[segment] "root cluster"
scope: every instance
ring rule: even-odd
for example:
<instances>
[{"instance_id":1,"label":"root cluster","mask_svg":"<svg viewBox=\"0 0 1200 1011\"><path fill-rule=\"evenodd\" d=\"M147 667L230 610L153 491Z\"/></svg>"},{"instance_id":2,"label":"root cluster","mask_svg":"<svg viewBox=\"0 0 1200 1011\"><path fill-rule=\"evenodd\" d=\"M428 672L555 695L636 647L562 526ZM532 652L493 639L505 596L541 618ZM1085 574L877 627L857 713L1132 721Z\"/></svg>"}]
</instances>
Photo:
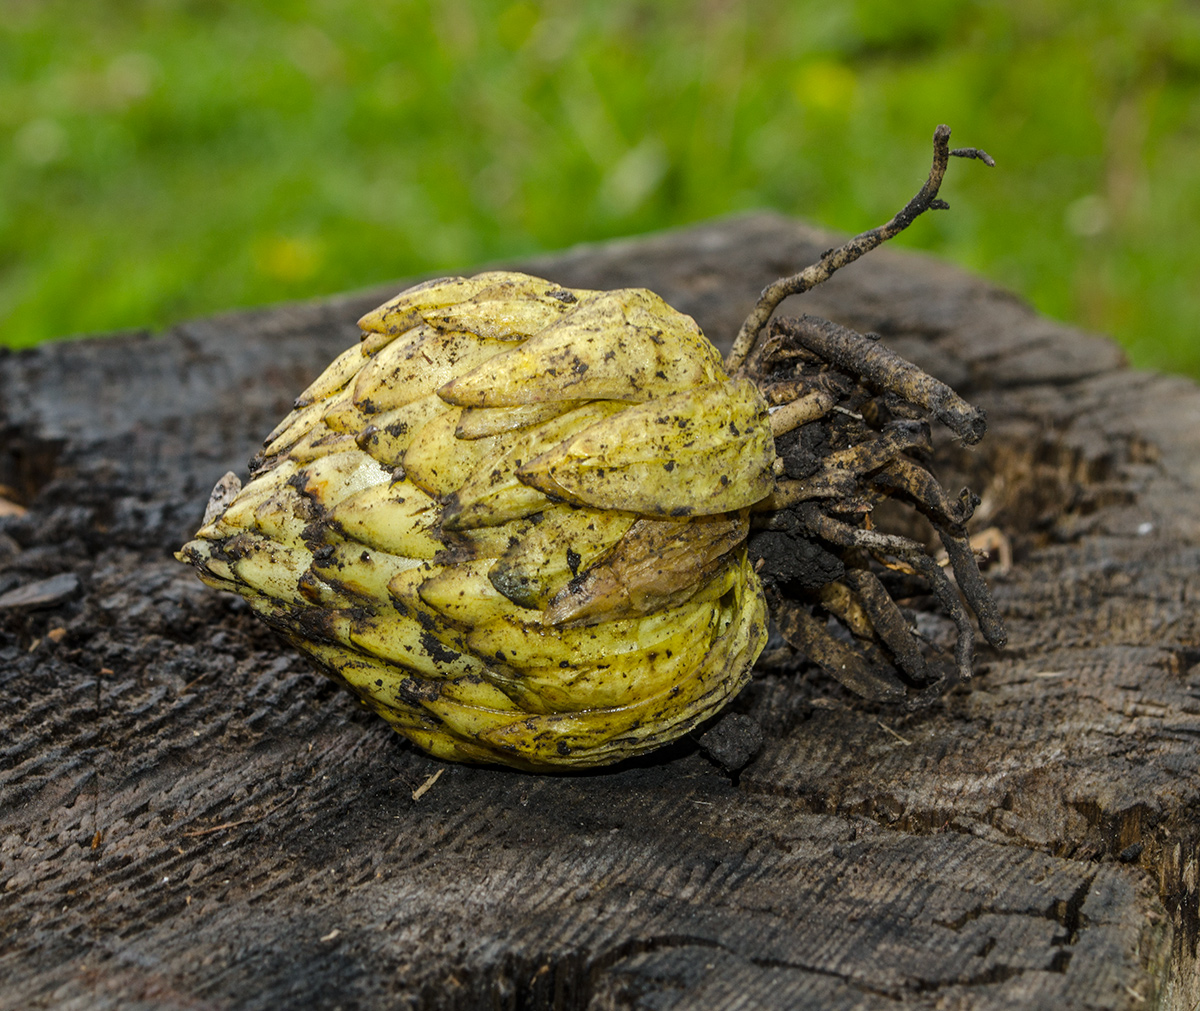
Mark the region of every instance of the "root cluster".
<instances>
[{"instance_id":1,"label":"root cluster","mask_svg":"<svg viewBox=\"0 0 1200 1011\"><path fill-rule=\"evenodd\" d=\"M930 418L942 423L967 445L980 441L986 429L985 415L943 384L881 345L879 339L813 316L775 319L761 338L765 324L784 297L807 290L907 226L925 210L947 207L936 195L950 156L992 160L977 149L949 150L949 128L939 127L934 138L934 163L925 186L893 220L828 252L814 265L769 287L742 329L726 366L754 380L770 406L778 455L776 493L756 510L749 550L763 580L776 625L789 645L858 693L873 699L897 699L917 690L943 691L950 683L970 676L976 635L967 609L973 612L985 639L998 648L1007 635L969 544L966 526L979 499L967 489L952 497L929 470L932 451ZM944 547L953 581L922 542L875 528L874 517L884 499L902 502L926 518ZM930 599L956 626L957 638L950 661L919 629L916 616L908 605Z\"/></svg>"}]
</instances>

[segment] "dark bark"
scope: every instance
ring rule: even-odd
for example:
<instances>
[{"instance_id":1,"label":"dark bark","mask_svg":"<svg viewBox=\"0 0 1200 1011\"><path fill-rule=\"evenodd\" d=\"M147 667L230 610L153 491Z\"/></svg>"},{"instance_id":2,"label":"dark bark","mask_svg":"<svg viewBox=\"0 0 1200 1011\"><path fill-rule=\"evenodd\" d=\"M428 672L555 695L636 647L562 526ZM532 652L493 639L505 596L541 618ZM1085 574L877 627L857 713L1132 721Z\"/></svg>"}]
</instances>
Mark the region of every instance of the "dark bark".
<instances>
[{"instance_id":1,"label":"dark bark","mask_svg":"<svg viewBox=\"0 0 1200 1011\"><path fill-rule=\"evenodd\" d=\"M863 701L812 668L761 674L734 705L764 728L763 750L736 775L715 766L690 739L635 764L585 775L546 777L439 763L415 751L271 636L238 600L212 593L170 555L198 523L212 483L247 460L299 391L353 339L356 317L399 289L188 323L159 338L137 335L58 344L0 357L0 483L29 510L0 520L0 1008L887 1008L903 1002L920 1007L1191 1007L1196 991L1200 702L1200 391L1189 381L1128 371L1112 343L1042 319L1008 295L931 259L882 250L783 309L820 314L881 339L987 411L989 435L974 449L947 440L938 450L941 483L983 495L971 529L997 525L1014 543L1015 567L987 573L1011 636L1008 650L979 653L974 680L920 709ZM549 257L519 266L574 287L647 286L695 317L713 339L732 338L766 280L799 270L836 240L792 221L759 215Z\"/></svg>"}]
</instances>

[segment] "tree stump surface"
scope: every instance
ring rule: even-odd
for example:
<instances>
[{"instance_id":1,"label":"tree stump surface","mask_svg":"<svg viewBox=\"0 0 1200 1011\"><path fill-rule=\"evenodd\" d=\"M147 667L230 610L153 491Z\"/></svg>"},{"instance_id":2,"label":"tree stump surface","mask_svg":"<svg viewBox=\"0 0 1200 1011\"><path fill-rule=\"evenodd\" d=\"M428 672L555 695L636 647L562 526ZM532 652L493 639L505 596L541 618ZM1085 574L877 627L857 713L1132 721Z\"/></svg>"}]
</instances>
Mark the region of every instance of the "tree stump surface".
<instances>
[{"instance_id":1,"label":"tree stump surface","mask_svg":"<svg viewBox=\"0 0 1200 1011\"><path fill-rule=\"evenodd\" d=\"M987 573L1010 631L1009 649L978 653L975 678L927 708L890 707L858 700L816 670L758 676L733 707L758 719L767 741L754 762L730 777L687 740L640 761L583 775L543 776L441 763L416 751L274 638L239 600L210 591L170 555L197 526L211 485L228 469L239 471L300 390L357 336L355 319L401 287L185 323L159 338L133 333L0 355L0 567L0 1007L7 1009L544 1008L584 1009L1191 1008L1196 1000L1200 820L1200 391L1191 381L1131 371L1111 342L1047 320L989 284L921 255L881 250L786 306L872 332L988 410L990 433L977 449L942 445L943 483L982 493L978 525L999 527L1014 545L1012 569ZM764 283L809 263L835 239L794 220L759 214L640 239L586 247L516 265L573 287L649 286L727 345Z\"/></svg>"}]
</instances>

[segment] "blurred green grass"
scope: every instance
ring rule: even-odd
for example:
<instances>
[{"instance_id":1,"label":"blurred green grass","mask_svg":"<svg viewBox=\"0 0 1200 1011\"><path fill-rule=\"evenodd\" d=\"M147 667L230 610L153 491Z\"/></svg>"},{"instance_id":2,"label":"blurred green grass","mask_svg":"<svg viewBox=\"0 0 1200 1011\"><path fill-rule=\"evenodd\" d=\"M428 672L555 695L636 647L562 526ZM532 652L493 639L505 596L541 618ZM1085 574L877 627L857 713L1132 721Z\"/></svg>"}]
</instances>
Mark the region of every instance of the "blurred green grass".
<instances>
[{"instance_id":1,"label":"blurred green grass","mask_svg":"<svg viewBox=\"0 0 1200 1011\"><path fill-rule=\"evenodd\" d=\"M168 324L213 311L358 288L395 278L667 227L750 208L772 207L848 232L880 224L916 191L927 169L932 128L951 123L956 143L989 149L999 168L955 164L943 191L953 210L924 218L899 241L936 252L1014 289L1050 315L1117 336L1137 364L1200 376L1200 240L1200 6L1149 0L961 0L824 2L565 0L119 0L5 0L0 38L0 344L17 347L65 335Z\"/></svg>"}]
</instances>

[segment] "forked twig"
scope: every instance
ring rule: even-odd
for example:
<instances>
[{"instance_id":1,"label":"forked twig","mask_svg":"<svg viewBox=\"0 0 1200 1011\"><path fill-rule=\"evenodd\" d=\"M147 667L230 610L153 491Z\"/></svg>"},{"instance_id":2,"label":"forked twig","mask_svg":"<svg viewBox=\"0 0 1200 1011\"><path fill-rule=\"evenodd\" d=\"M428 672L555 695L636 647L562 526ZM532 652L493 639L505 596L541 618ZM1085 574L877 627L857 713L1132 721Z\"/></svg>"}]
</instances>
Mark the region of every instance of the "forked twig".
<instances>
[{"instance_id":1,"label":"forked twig","mask_svg":"<svg viewBox=\"0 0 1200 1011\"><path fill-rule=\"evenodd\" d=\"M948 204L937 197L950 157L973 158L993 167L994 161L986 152L973 148L949 149L950 127L939 124L933 137L934 153L929 176L919 192L887 223L856 236L844 244L823 254L819 260L799 273L775 282L765 288L751 313L743 323L725 363L726 369L731 375L740 370L753 348L762 329L781 302L788 296L805 292L825 281L835 272L904 230L919 216L927 210L948 208Z\"/></svg>"}]
</instances>

